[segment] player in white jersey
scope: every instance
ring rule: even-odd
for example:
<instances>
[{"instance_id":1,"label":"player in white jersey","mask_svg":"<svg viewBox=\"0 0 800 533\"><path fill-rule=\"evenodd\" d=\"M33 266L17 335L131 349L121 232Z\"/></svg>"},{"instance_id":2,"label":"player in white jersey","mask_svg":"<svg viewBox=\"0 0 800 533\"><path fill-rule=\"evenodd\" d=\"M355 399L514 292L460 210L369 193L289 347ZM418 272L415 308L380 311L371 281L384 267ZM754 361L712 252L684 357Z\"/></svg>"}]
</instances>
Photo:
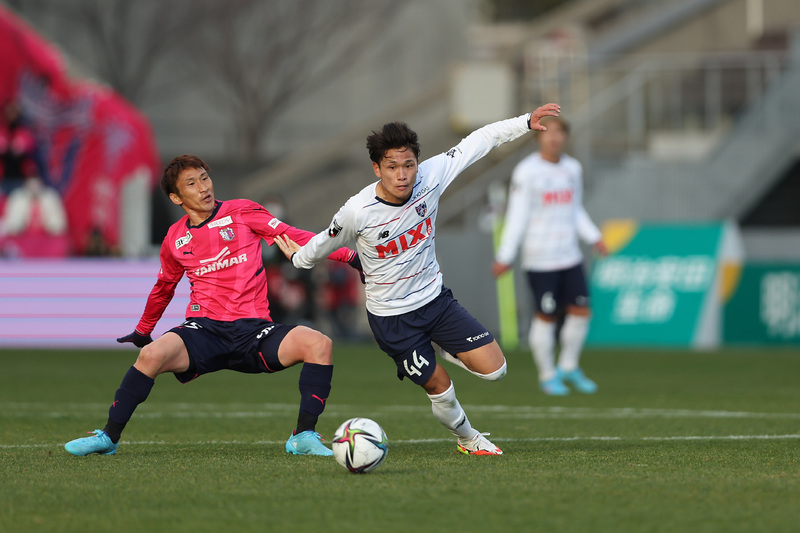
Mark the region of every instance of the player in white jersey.
<instances>
[{"instance_id":1,"label":"player in white jersey","mask_svg":"<svg viewBox=\"0 0 800 533\"><path fill-rule=\"evenodd\" d=\"M302 247L287 238L277 237L276 242L297 268L310 268L325 257L328 249L336 249L349 242L355 242L365 275L366 304L370 326L379 345L395 362L399 379L407 377L426 391L431 402L434 416L458 438L458 450L465 454L498 455L503 452L472 427L456 397L453 384L446 370L436 362L432 341L445 350L449 359L483 379L494 381L505 376L506 363L503 353L491 334L454 299L450 290L444 287L435 252L435 226L440 196L461 171L499 145L517 138L532 130L543 130L539 120L545 116L556 116L560 109L556 104L548 104L527 115L490 124L475 131L450 150L419 163L419 145L417 134L404 123L388 123L367 138L367 146L378 180L350 198L334 217L329 229L317 235Z\"/></svg>"},{"instance_id":2,"label":"player in white jersey","mask_svg":"<svg viewBox=\"0 0 800 533\"><path fill-rule=\"evenodd\" d=\"M524 158L514 170L511 181L508 205L502 239L491 269L497 277L510 269L522 243L521 266L526 272L535 303L535 311L529 334L529 341L539 373L540 387L548 395L565 395L571 391L564 383L572 385L579 392L590 394L596 392L598 386L585 376L579 366L579 360L589 327L590 313L587 284L582 266L583 257L579 245L579 238L592 245L602 256L607 253L599 230L589 217L582 204L582 166L578 161L563 152L568 134L568 125L560 117L544 121L548 131L536 132L540 150ZM557 368L554 355L556 320L563 310L566 314L560 334L560 353Z\"/></svg>"}]
</instances>

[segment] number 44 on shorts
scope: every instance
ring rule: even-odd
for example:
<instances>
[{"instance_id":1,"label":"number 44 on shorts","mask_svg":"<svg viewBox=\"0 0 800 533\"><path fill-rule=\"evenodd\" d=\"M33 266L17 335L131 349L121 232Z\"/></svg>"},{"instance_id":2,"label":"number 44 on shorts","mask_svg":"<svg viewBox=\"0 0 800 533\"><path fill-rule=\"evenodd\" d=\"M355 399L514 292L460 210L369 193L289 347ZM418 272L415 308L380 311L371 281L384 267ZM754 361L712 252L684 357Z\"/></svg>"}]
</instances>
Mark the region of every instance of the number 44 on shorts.
<instances>
[{"instance_id":1,"label":"number 44 on shorts","mask_svg":"<svg viewBox=\"0 0 800 533\"><path fill-rule=\"evenodd\" d=\"M416 350L412 353L413 363L410 367L409 364L409 360L407 359L403 361L404 366L406 371L409 376L421 376L422 374L421 370L423 366L429 366L429 361L422 356L417 354Z\"/></svg>"}]
</instances>

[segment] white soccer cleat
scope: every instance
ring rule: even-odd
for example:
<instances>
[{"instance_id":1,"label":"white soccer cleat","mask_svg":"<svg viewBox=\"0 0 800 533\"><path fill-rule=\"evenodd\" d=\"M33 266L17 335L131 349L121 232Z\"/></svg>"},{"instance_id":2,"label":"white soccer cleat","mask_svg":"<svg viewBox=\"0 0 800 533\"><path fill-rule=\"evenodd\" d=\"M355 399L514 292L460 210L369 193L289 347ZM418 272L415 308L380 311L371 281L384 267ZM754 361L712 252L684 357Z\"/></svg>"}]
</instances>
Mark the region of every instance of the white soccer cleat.
<instances>
[{"instance_id":1,"label":"white soccer cleat","mask_svg":"<svg viewBox=\"0 0 800 533\"><path fill-rule=\"evenodd\" d=\"M484 436L490 433L482 433L478 432L475 436L466 443L458 442L457 447L460 452L464 454L475 455L502 455L503 451Z\"/></svg>"}]
</instances>

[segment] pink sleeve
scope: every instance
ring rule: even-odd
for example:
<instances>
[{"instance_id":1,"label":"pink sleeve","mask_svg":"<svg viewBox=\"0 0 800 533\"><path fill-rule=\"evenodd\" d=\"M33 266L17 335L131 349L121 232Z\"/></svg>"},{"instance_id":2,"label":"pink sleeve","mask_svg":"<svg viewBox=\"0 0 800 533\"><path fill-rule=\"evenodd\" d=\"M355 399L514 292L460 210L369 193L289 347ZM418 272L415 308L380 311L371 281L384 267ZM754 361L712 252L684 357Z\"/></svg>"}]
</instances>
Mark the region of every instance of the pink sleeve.
<instances>
[{"instance_id":1,"label":"pink sleeve","mask_svg":"<svg viewBox=\"0 0 800 533\"><path fill-rule=\"evenodd\" d=\"M286 235L301 246L307 243L315 234L311 232L293 227L281 221L272 215L265 208L252 210L248 215L249 221L251 228L255 231L271 246L274 242L274 237L278 235ZM327 259L346 263L352 260L356 252L343 246L329 255Z\"/></svg>"},{"instance_id":2,"label":"pink sleeve","mask_svg":"<svg viewBox=\"0 0 800 533\"><path fill-rule=\"evenodd\" d=\"M143 314L136 328L139 333L148 334L152 332L174 295L175 290L183 274L183 269L170 254L166 244L162 244L160 255L161 265L157 280L148 297Z\"/></svg>"},{"instance_id":3,"label":"pink sleeve","mask_svg":"<svg viewBox=\"0 0 800 533\"><path fill-rule=\"evenodd\" d=\"M138 332L144 335L151 333L160 319L171 300L174 294L178 282L167 282L159 279L154 286L147 300L143 314L136 328Z\"/></svg>"}]
</instances>

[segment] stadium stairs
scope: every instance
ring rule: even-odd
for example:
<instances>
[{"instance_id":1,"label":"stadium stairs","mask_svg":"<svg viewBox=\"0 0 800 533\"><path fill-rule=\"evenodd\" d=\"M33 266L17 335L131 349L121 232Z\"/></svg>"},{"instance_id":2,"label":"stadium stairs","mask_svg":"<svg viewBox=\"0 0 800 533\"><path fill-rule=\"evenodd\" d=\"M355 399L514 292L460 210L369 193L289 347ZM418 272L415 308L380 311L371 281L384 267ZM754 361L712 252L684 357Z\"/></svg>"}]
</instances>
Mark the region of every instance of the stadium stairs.
<instances>
[{"instance_id":1,"label":"stadium stairs","mask_svg":"<svg viewBox=\"0 0 800 533\"><path fill-rule=\"evenodd\" d=\"M593 178L593 188L586 198L587 209L598 219L625 217L655 220L688 220L739 219L780 179L798 156L800 132L800 103L796 100L800 91L800 47L796 44L787 70L772 83L761 99L752 104L733 125L729 133L705 159L694 162L662 162L641 158L631 159L618 168L597 171Z\"/></svg>"}]
</instances>

